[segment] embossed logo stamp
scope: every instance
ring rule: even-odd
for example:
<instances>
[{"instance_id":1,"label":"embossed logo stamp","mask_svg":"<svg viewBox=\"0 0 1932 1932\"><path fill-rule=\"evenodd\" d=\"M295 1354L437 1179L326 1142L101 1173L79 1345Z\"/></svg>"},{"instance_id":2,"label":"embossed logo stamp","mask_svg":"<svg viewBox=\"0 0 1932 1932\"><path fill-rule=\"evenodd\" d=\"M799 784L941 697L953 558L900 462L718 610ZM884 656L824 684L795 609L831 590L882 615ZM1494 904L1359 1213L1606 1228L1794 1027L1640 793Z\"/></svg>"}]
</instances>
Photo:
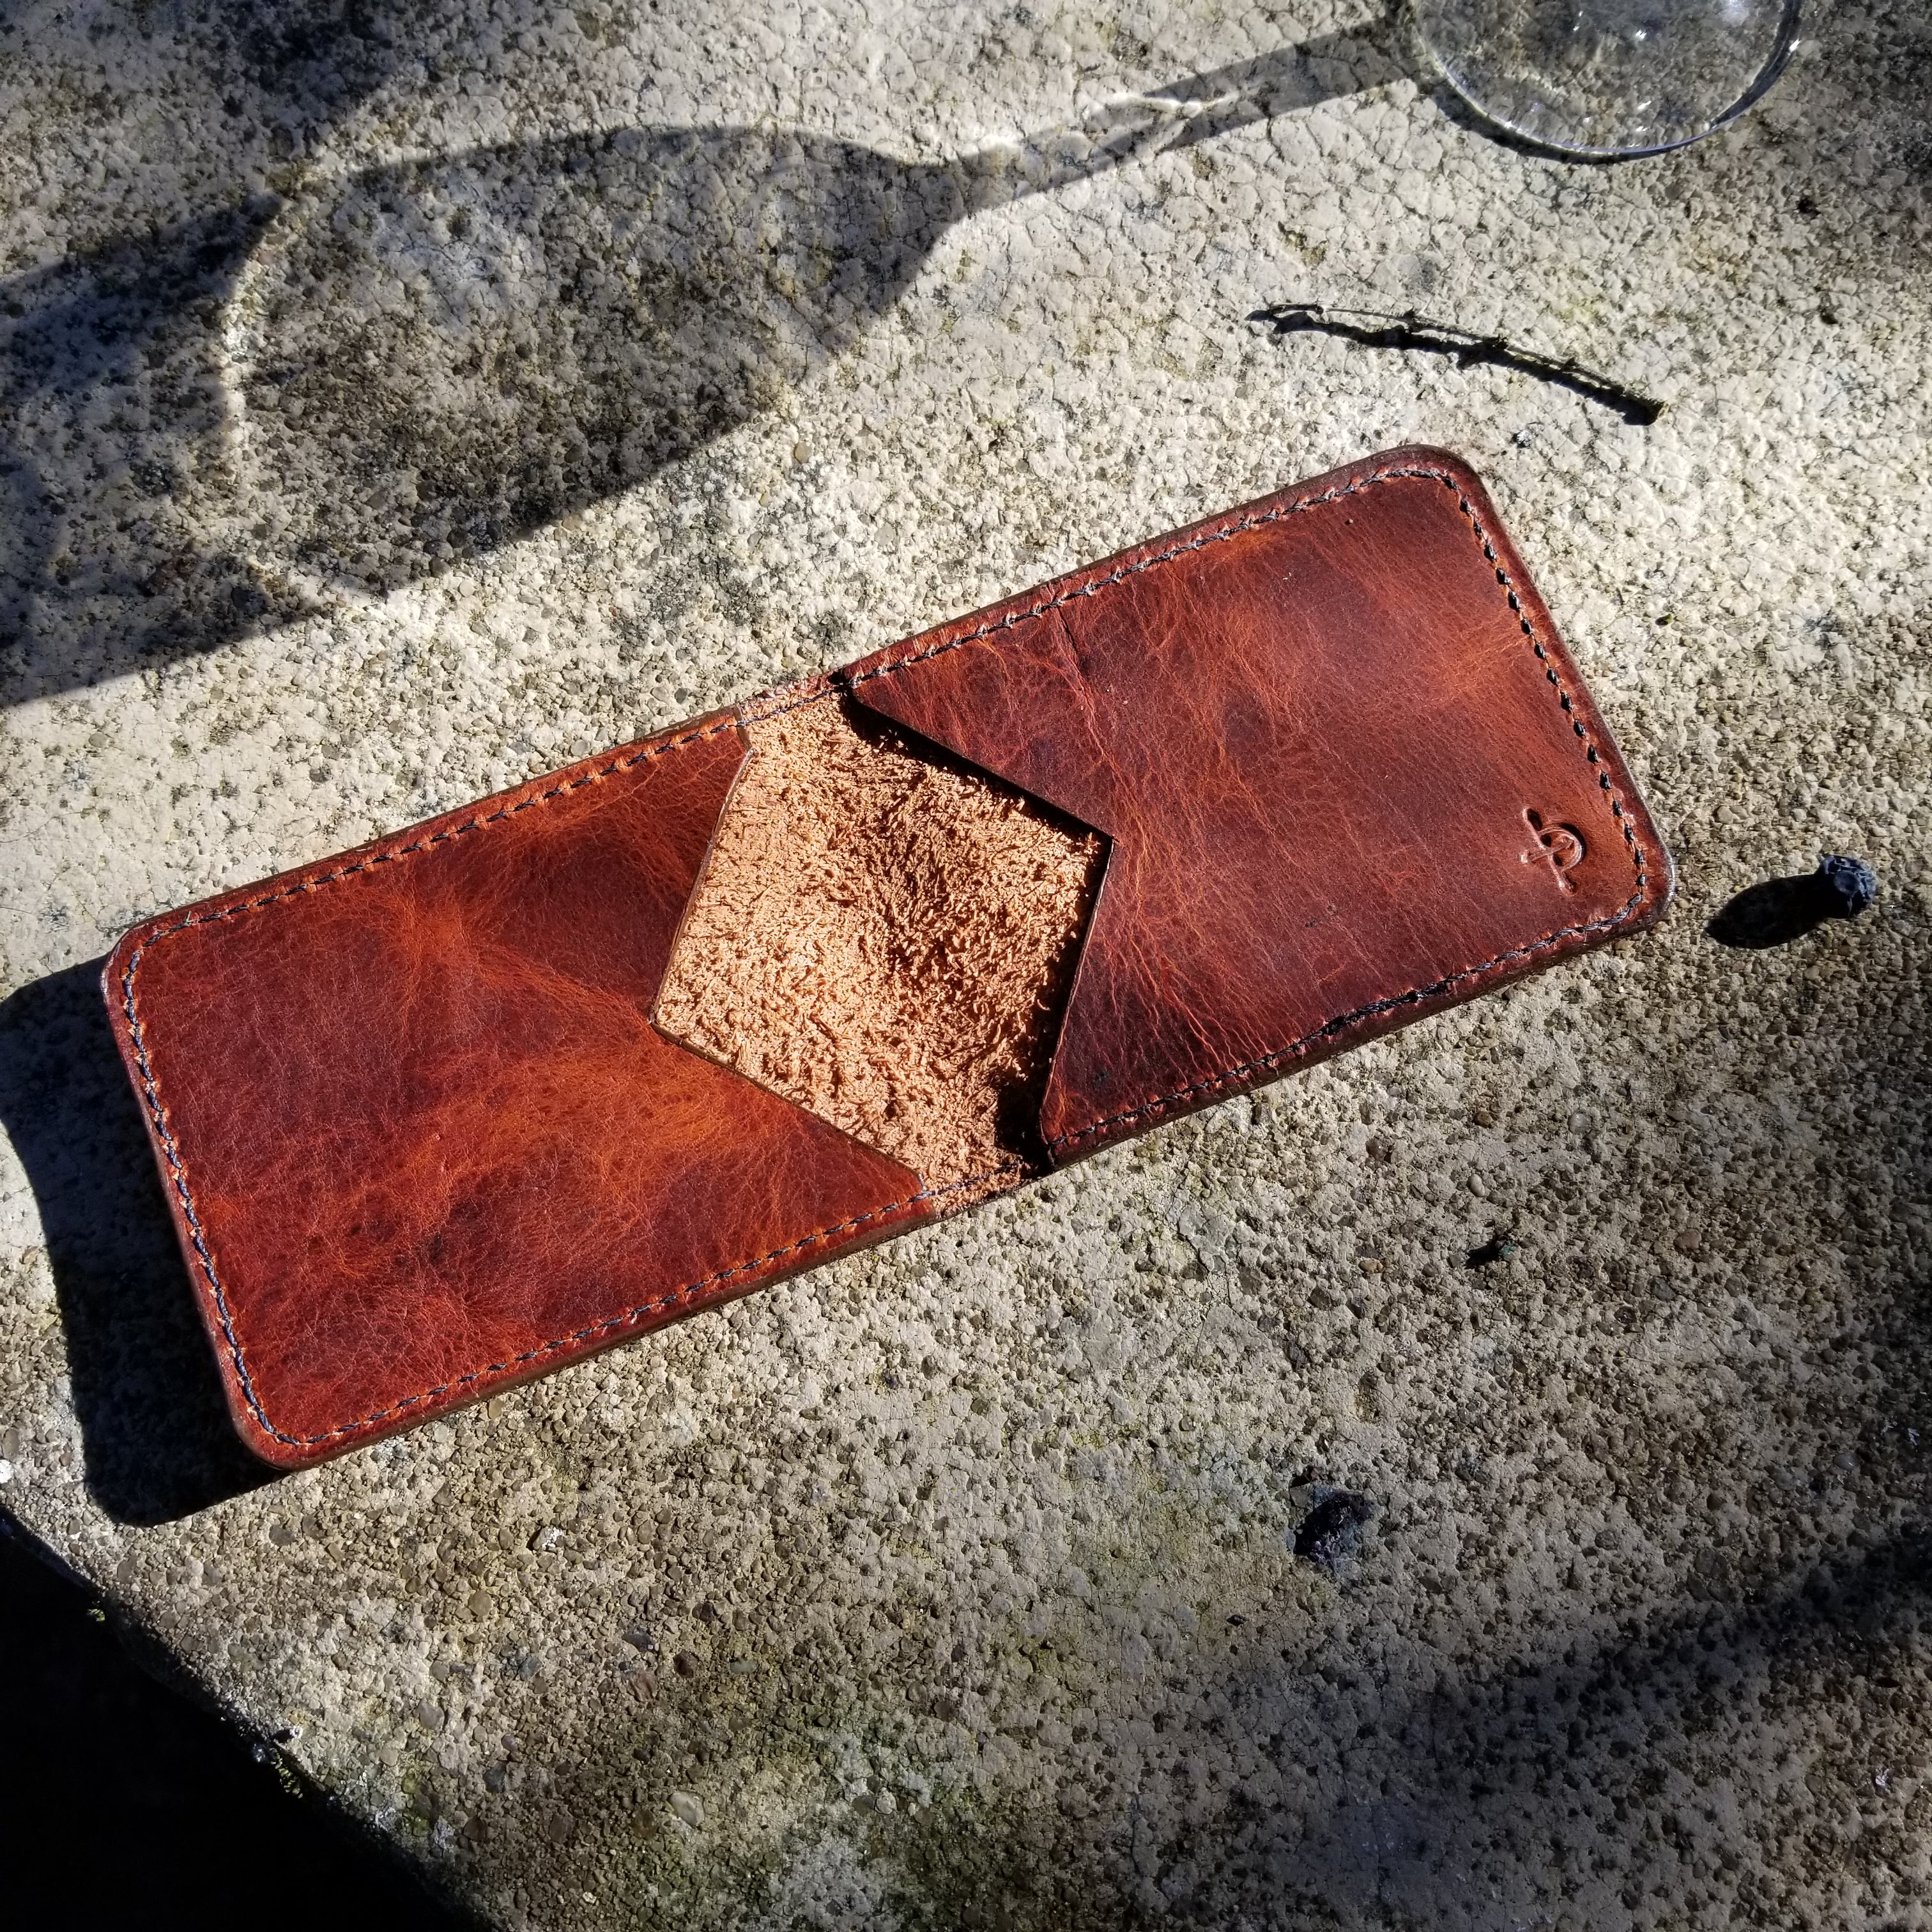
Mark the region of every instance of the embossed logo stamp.
<instances>
[{"instance_id":1,"label":"embossed logo stamp","mask_svg":"<svg viewBox=\"0 0 1932 1932\"><path fill-rule=\"evenodd\" d=\"M1548 862L1560 890L1572 892L1577 889L1570 874L1586 856L1587 848L1583 836L1574 826L1563 822L1546 823L1540 814L1532 808L1526 808L1523 816L1537 842L1534 848L1522 854L1523 862L1528 864L1540 857Z\"/></svg>"}]
</instances>

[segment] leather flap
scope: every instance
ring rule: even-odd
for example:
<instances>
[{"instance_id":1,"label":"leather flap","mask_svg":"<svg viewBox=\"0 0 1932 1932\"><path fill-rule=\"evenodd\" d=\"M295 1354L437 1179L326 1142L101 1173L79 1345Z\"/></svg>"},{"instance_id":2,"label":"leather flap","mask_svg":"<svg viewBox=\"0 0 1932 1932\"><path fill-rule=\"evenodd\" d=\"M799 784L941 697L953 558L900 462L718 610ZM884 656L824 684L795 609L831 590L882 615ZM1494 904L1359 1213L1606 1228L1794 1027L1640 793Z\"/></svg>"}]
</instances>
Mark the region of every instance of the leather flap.
<instances>
[{"instance_id":1,"label":"leather flap","mask_svg":"<svg viewBox=\"0 0 1932 1932\"><path fill-rule=\"evenodd\" d=\"M1062 1162L1654 917L1668 896L1669 863L1613 746L1474 475L1442 452L1394 452L1109 560L855 664L849 682L857 700L1106 833L1112 843L1041 1112L1043 1138Z\"/></svg>"},{"instance_id":2,"label":"leather flap","mask_svg":"<svg viewBox=\"0 0 1932 1932\"><path fill-rule=\"evenodd\" d=\"M787 1101L662 1038L648 1018L679 922L745 750L742 732L729 717L599 758L406 834L136 927L110 958L105 987L243 1438L268 1462L294 1467L449 1408L933 1214L918 1178Z\"/></svg>"}]
</instances>

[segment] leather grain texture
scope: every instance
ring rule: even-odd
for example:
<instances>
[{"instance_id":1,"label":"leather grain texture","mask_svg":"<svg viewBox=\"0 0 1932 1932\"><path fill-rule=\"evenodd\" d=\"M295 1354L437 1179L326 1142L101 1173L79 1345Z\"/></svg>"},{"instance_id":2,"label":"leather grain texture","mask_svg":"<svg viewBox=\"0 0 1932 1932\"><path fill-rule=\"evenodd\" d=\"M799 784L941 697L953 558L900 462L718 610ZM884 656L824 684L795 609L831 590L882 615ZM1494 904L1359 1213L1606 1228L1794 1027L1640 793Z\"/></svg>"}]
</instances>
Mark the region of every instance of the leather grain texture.
<instances>
[{"instance_id":1,"label":"leather grain texture","mask_svg":"<svg viewBox=\"0 0 1932 1932\"><path fill-rule=\"evenodd\" d=\"M1669 861L1607 732L1474 473L1444 452L1396 451L1130 551L860 662L848 675L857 700L1109 836L1112 847L1066 1011L1042 1110L1042 1137L1064 1162L1654 919L1670 892Z\"/></svg>"},{"instance_id":2,"label":"leather grain texture","mask_svg":"<svg viewBox=\"0 0 1932 1932\"><path fill-rule=\"evenodd\" d=\"M1106 835L1109 854L1064 1018L1040 1124L1050 1158L1064 1161L1650 921L1669 896L1670 862L1604 728L1474 476L1439 451L1395 451L1135 550L821 678L586 763L396 837L136 926L110 957L104 989L242 1436L271 1463L301 1466L940 1213L944 1192L788 1101L665 1039L650 1018L680 926L746 751L740 721L848 696Z\"/></svg>"},{"instance_id":3,"label":"leather grain texture","mask_svg":"<svg viewBox=\"0 0 1932 1932\"><path fill-rule=\"evenodd\" d=\"M730 719L604 757L404 836L136 928L110 957L105 983L240 1430L265 1460L294 1467L506 1386L933 1212L916 1176L788 1102L660 1037L646 1018L714 826L745 750Z\"/></svg>"}]
</instances>

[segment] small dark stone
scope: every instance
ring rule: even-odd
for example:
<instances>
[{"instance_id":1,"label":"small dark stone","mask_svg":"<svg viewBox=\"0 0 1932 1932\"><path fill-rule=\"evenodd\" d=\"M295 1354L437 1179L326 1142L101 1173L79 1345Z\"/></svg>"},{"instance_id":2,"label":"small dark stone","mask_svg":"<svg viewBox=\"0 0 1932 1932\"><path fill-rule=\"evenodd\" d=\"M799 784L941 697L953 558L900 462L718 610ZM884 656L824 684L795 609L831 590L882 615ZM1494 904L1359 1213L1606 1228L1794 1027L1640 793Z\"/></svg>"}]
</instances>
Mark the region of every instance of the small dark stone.
<instances>
[{"instance_id":1,"label":"small dark stone","mask_svg":"<svg viewBox=\"0 0 1932 1932\"><path fill-rule=\"evenodd\" d=\"M1873 869L1861 859L1826 854L1815 873L1765 880L1737 894L1711 920L1706 929L1709 938L1728 947L1762 950L1792 942L1829 919L1852 919L1869 909L1877 897L1877 883Z\"/></svg>"},{"instance_id":2,"label":"small dark stone","mask_svg":"<svg viewBox=\"0 0 1932 1932\"><path fill-rule=\"evenodd\" d=\"M1482 1268L1511 1258L1518 1252L1519 1244L1506 1235L1498 1234L1480 1246L1470 1250L1467 1257L1467 1265L1472 1268Z\"/></svg>"},{"instance_id":3,"label":"small dark stone","mask_svg":"<svg viewBox=\"0 0 1932 1932\"><path fill-rule=\"evenodd\" d=\"M674 1667L679 1676L690 1679L696 1676L698 1666L697 1658L688 1651L680 1651L674 1658Z\"/></svg>"},{"instance_id":4,"label":"small dark stone","mask_svg":"<svg viewBox=\"0 0 1932 1932\"><path fill-rule=\"evenodd\" d=\"M1324 1484L1316 1484L1312 1491L1312 1508L1294 1534L1294 1554L1312 1561L1333 1574L1358 1552L1367 1527L1376 1513L1376 1503L1366 1495Z\"/></svg>"},{"instance_id":5,"label":"small dark stone","mask_svg":"<svg viewBox=\"0 0 1932 1932\"><path fill-rule=\"evenodd\" d=\"M1850 918L1867 911L1876 901L1878 883L1870 865L1856 857L1826 854L1821 858L1819 872L1840 905L1835 916Z\"/></svg>"}]
</instances>

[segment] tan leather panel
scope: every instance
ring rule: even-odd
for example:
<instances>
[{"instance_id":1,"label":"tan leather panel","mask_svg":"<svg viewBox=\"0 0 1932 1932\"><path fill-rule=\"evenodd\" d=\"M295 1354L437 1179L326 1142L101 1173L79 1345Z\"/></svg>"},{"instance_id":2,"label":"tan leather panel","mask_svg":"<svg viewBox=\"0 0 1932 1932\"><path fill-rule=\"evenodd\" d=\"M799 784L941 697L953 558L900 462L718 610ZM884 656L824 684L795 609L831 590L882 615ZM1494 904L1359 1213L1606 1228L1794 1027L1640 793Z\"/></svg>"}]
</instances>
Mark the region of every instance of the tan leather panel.
<instances>
[{"instance_id":1,"label":"tan leather panel","mask_svg":"<svg viewBox=\"0 0 1932 1932\"><path fill-rule=\"evenodd\" d=\"M1076 950L1099 872L1102 844L977 772L959 770L844 700L823 680L794 690L742 722L752 746L678 938L653 1015L664 1034L780 1094L914 1171L951 1207L963 1207L1040 1171L1036 1121Z\"/></svg>"}]
</instances>

